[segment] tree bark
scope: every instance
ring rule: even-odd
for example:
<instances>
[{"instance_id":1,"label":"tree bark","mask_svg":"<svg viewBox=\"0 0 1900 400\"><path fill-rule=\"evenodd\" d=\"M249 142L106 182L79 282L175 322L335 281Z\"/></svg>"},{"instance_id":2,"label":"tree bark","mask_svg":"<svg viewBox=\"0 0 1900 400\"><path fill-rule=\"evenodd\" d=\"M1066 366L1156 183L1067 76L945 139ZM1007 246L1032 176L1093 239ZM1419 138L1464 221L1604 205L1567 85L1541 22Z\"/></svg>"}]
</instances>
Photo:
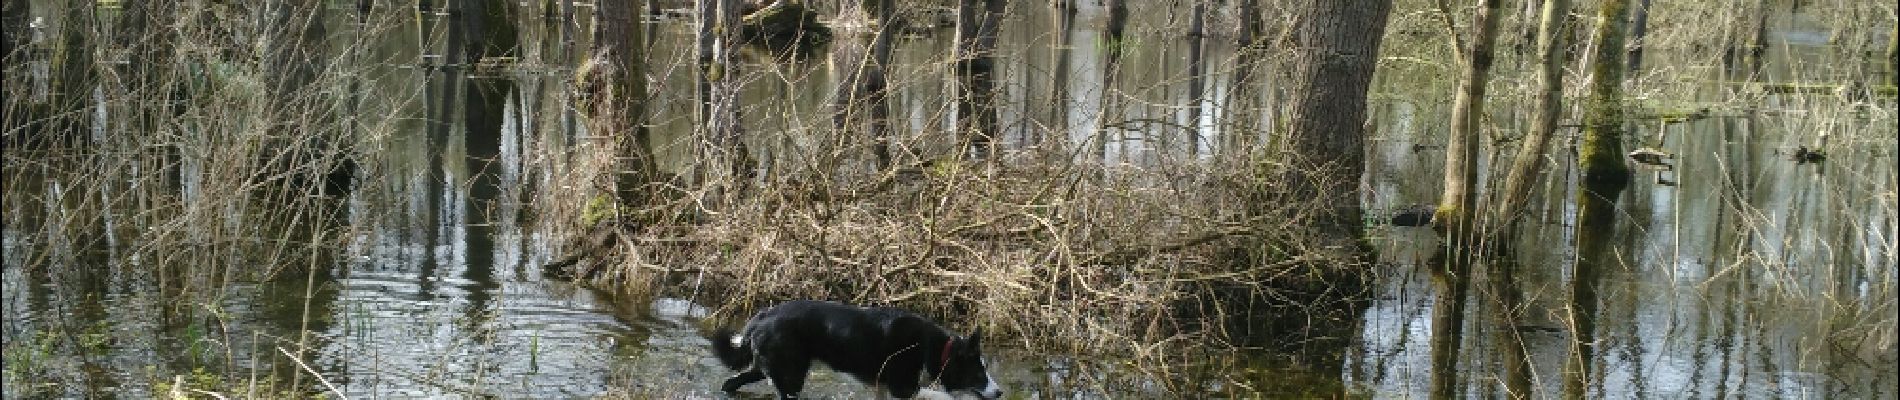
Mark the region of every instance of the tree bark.
<instances>
[{"instance_id":1,"label":"tree bark","mask_svg":"<svg viewBox=\"0 0 1900 400\"><path fill-rule=\"evenodd\" d=\"M1442 264L1431 271L1438 294L1434 312L1431 346L1433 399L1449 399L1458 397L1458 360L1461 354L1465 315L1471 283L1471 267L1476 261L1476 248L1480 246L1474 216L1478 207L1478 158L1486 89L1492 64L1501 8L1501 0L1484 0L1472 23L1472 35L1458 91L1455 96L1446 158L1444 195L1433 219L1436 228L1446 236Z\"/></svg>"},{"instance_id":2,"label":"tree bark","mask_svg":"<svg viewBox=\"0 0 1900 400\"><path fill-rule=\"evenodd\" d=\"M956 126L964 148L979 158L987 157L992 151L993 138L999 129L994 101L993 52L1002 15L1006 7L1005 0L960 0L957 15L955 62L957 107Z\"/></svg>"},{"instance_id":3,"label":"tree bark","mask_svg":"<svg viewBox=\"0 0 1900 400\"><path fill-rule=\"evenodd\" d=\"M890 156L887 144L888 114L885 69L889 62L891 37L895 32L890 23L894 4L894 0L867 0L856 9L876 27L868 44L864 44L862 38L849 38L834 43L834 64L841 66L842 77L834 97L833 126L838 135L849 137L859 127L863 127L869 135L876 171L890 166ZM860 117L867 114L868 118Z\"/></svg>"},{"instance_id":4,"label":"tree bark","mask_svg":"<svg viewBox=\"0 0 1900 400\"><path fill-rule=\"evenodd\" d=\"M1455 96L1446 151L1444 195L1433 219L1437 229L1444 233L1455 256L1467 253L1464 249L1477 245L1475 233L1479 230L1474 218L1478 205L1478 158L1486 92L1501 12L1501 0L1484 0L1472 23L1473 33L1458 91ZM1453 265L1468 264L1454 262Z\"/></svg>"},{"instance_id":5,"label":"tree bark","mask_svg":"<svg viewBox=\"0 0 1900 400\"><path fill-rule=\"evenodd\" d=\"M596 15L595 54L580 78L587 80L582 86L591 92L589 130L595 135L612 136L615 144L618 171L615 178L615 199L624 208L638 210L655 199L650 186L658 180L647 132L642 122L647 98L643 43L637 10L631 2L623 1L600 2Z\"/></svg>"},{"instance_id":6,"label":"tree bark","mask_svg":"<svg viewBox=\"0 0 1900 400\"><path fill-rule=\"evenodd\" d=\"M715 21L712 49L713 71L708 72L711 93L708 119L709 137L713 150L710 165L723 169L717 172L724 177L720 180L735 190L744 187L749 178L748 167L751 163L748 152L741 140L742 133L739 97L742 89L736 54L738 47L742 3L737 0L719 0Z\"/></svg>"},{"instance_id":7,"label":"tree bark","mask_svg":"<svg viewBox=\"0 0 1900 400\"><path fill-rule=\"evenodd\" d=\"M1362 1L1323 1L1303 2L1293 7L1300 23L1295 32L1298 48L1290 83L1292 96L1288 111L1288 120L1275 151L1267 159L1277 161L1286 189L1280 199L1325 206L1303 223L1318 235L1360 255L1367 251L1359 240L1363 233L1360 204L1361 180L1365 167L1364 145L1365 137L1366 96L1377 64L1379 47L1392 3L1388 0Z\"/></svg>"},{"instance_id":8,"label":"tree bark","mask_svg":"<svg viewBox=\"0 0 1900 400\"><path fill-rule=\"evenodd\" d=\"M1585 181L1619 189L1628 182L1631 172L1624 160L1622 140L1624 118L1622 99L1624 40L1629 0L1605 0L1600 5L1598 18L1600 22L1591 35L1595 53L1590 68L1592 77L1583 106L1583 141L1580 150L1580 167Z\"/></svg>"},{"instance_id":9,"label":"tree bark","mask_svg":"<svg viewBox=\"0 0 1900 400\"><path fill-rule=\"evenodd\" d=\"M1192 7L1190 28L1188 34L1189 45L1188 86L1188 110L1190 114L1188 137L1188 154L1198 156L1202 140L1201 131L1204 120L1202 104L1204 99L1205 69L1204 51L1206 40L1205 27L1207 16L1207 2L1197 0Z\"/></svg>"},{"instance_id":10,"label":"tree bark","mask_svg":"<svg viewBox=\"0 0 1900 400\"><path fill-rule=\"evenodd\" d=\"M1564 60L1568 60L1565 30L1570 10L1570 0L1545 0L1538 24L1537 51L1539 63L1537 96L1533 109L1536 113L1531 129L1526 133L1506 179L1491 216L1493 222L1489 229L1493 235L1490 242L1509 246L1508 238L1513 237L1520 212L1528 202L1531 189L1537 184L1536 177L1542 174L1550 141L1555 132L1558 119L1562 112L1563 91L1562 78Z\"/></svg>"},{"instance_id":11,"label":"tree bark","mask_svg":"<svg viewBox=\"0 0 1900 400\"><path fill-rule=\"evenodd\" d=\"M1627 67L1625 71L1629 74L1636 74L1640 72L1646 39L1648 18L1651 0L1638 0L1637 7L1632 11L1634 14L1631 22L1626 61Z\"/></svg>"},{"instance_id":12,"label":"tree bark","mask_svg":"<svg viewBox=\"0 0 1900 400\"><path fill-rule=\"evenodd\" d=\"M1107 151L1110 141L1111 124L1115 124L1120 117L1121 107L1116 85L1123 49L1123 35L1127 18L1127 8L1124 0L1107 0L1105 5L1108 13L1104 27L1104 38L1101 44L1104 48L1103 76L1101 90L1101 101L1097 112L1099 121L1092 140L1093 160L1107 164Z\"/></svg>"}]
</instances>

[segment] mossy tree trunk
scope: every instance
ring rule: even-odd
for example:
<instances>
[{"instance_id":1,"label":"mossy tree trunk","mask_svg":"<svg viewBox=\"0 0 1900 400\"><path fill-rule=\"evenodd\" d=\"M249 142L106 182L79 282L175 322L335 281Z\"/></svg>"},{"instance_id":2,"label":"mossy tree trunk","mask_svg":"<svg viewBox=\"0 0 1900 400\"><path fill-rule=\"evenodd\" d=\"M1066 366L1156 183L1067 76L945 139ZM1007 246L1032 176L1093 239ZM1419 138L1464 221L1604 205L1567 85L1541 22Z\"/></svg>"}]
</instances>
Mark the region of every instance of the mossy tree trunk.
<instances>
[{"instance_id":1,"label":"mossy tree trunk","mask_svg":"<svg viewBox=\"0 0 1900 400\"><path fill-rule=\"evenodd\" d=\"M1501 10L1501 0L1484 0L1472 23L1472 35L1458 90L1455 94L1446 153L1444 194L1433 220L1438 230L1446 235L1453 252L1465 253L1464 248L1477 245L1474 233L1480 230L1474 217L1478 204L1478 156L1480 152L1486 90L1492 64Z\"/></svg>"},{"instance_id":2,"label":"mossy tree trunk","mask_svg":"<svg viewBox=\"0 0 1900 400\"><path fill-rule=\"evenodd\" d=\"M1583 108L1583 140L1579 159L1583 180L1578 196L1579 209L1577 233L1578 260L1571 284L1569 318L1573 328L1570 356L1562 373L1565 397L1576 398L1586 395L1594 356L1594 324L1597 305L1597 282L1600 271L1608 267L1612 254L1608 249L1615 220L1616 199L1627 185L1631 175L1622 151L1623 116L1622 98L1624 39L1629 0L1603 0L1598 11L1599 22L1591 36L1595 51L1589 68L1592 76Z\"/></svg>"},{"instance_id":3,"label":"mossy tree trunk","mask_svg":"<svg viewBox=\"0 0 1900 400\"><path fill-rule=\"evenodd\" d=\"M1503 189L1498 196L1487 226L1490 243L1509 248L1516 231L1520 212L1528 204L1531 190L1546 163L1546 156L1562 107L1562 69L1566 54L1565 33L1571 6L1569 0L1545 0L1539 17L1537 31L1538 89L1531 130L1526 133L1506 178ZM1523 338L1515 328L1522 297L1515 280L1517 264L1506 261L1495 261L1489 275L1491 295L1497 308L1496 315L1495 341L1501 350L1499 367L1508 396L1515 398L1535 398Z\"/></svg>"},{"instance_id":4,"label":"mossy tree trunk","mask_svg":"<svg viewBox=\"0 0 1900 400\"><path fill-rule=\"evenodd\" d=\"M1594 50L1589 68L1592 77L1584 100L1582 123L1583 135L1579 161L1586 187L1605 187L1619 189L1629 181L1631 172L1624 160L1622 137L1624 130L1623 88L1624 70L1623 60L1629 0L1604 0L1600 5L1598 16L1599 23L1590 35Z\"/></svg>"},{"instance_id":5,"label":"mossy tree trunk","mask_svg":"<svg viewBox=\"0 0 1900 400\"><path fill-rule=\"evenodd\" d=\"M1452 112L1450 136L1447 145L1444 195L1433 219L1437 229L1446 235L1445 262L1431 272L1438 293L1432 332L1433 398L1443 399L1456 397L1456 365L1459 357L1471 278L1470 268L1480 245L1476 215L1478 208L1478 159L1486 90L1492 63L1501 10L1501 0L1484 0L1472 23L1472 35Z\"/></svg>"}]
</instances>

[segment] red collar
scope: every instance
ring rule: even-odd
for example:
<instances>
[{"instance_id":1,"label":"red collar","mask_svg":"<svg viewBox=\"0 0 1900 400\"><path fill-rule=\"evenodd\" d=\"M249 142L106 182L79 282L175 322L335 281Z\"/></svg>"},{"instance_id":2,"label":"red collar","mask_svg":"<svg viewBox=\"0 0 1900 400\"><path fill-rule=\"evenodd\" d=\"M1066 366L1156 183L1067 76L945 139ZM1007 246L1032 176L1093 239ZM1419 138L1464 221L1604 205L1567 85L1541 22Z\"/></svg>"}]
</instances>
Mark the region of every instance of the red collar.
<instances>
[{"instance_id":1,"label":"red collar","mask_svg":"<svg viewBox=\"0 0 1900 400\"><path fill-rule=\"evenodd\" d=\"M951 349L954 338L946 339L942 352L942 359L938 375L941 376L941 374L947 370L947 366L950 361Z\"/></svg>"}]
</instances>

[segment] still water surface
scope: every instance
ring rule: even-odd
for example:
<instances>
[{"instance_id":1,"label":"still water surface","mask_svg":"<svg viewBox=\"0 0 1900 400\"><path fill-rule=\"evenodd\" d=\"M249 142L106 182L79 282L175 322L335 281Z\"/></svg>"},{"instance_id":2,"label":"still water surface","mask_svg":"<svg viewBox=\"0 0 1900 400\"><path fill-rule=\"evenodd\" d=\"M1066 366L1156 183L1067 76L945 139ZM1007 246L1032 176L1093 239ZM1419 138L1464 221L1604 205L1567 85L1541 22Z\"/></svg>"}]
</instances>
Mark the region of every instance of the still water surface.
<instances>
[{"instance_id":1,"label":"still water surface","mask_svg":"<svg viewBox=\"0 0 1900 400\"><path fill-rule=\"evenodd\" d=\"M552 29L522 29L522 65L498 73L414 67L425 47L416 34L376 40L360 118L399 133L363 149L365 177L334 224L349 232L313 275L231 285L210 298L173 299L137 261L114 257L116 241L102 249L33 240L12 217L5 230L6 397L147 397L196 360L219 359L243 371L287 350L286 343L308 342L307 365L352 398L474 397L556 398L604 396L710 397L727 372L711 356L701 335L708 298L631 299L542 277L540 266L554 259L560 233L533 221L537 201L559 184L569 148L591 137L566 109L566 48ZM1613 255L1621 267L1605 273L1591 394L1606 397L1723 398L1896 398L1894 104L1888 97L1868 106L1813 99L1768 100L1799 111L1636 125L1631 140L1677 153L1676 170L1659 173L1646 171L1621 198ZM1205 82L1187 79L1177 36L1136 28L1119 79L1105 85L1099 9L1084 6L1072 31L1061 34L1045 11L1030 10L1004 27L1001 82L1006 143L1034 143L1038 125L1053 124L1073 143L1088 143L1107 119L1169 121L1144 128L1124 124L1102 154L1106 162L1139 165L1212 154L1214 142L1259 140L1231 134L1237 114L1253 112L1262 124L1271 114L1226 106L1240 98L1273 99L1277 89L1233 86L1230 67L1214 67ZM1424 273L1435 239L1427 229L1376 226L1382 263L1374 298L1339 375L1310 377L1269 367L1244 376L1209 377L1176 390L1238 391L1236 381L1273 396L1274 380L1331 381L1373 398L1413 398L1427 394L1434 289ZM1519 285L1527 299L1513 324L1489 323L1496 307L1474 300L1458 376L1469 397L1497 394L1494 333L1503 328L1522 333L1540 395L1554 395L1570 337L1562 316L1573 257L1574 204L1560 170L1544 214L1526 236ZM1441 180L1444 83L1387 71L1372 105L1375 125L1367 204L1385 210L1432 202ZM836 66L822 58L797 62L750 61L748 140L775 162L791 165L818 146L787 133L824 125ZM1165 385L1107 360L1023 352L998 339L991 368L1013 395L1062 398L1151 397ZM941 84L942 62L947 32L900 40L894 82L901 134L920 135L946 123ZM686 73L677 71L656 77L663 94L655 108L656 142L669 166L681 164L692 111ZM1825 164L1793 164L1783 153L1823 130L1837 139L1836 155ZM683 60L685 24L661 21L657 60ZM861 397L865 388L833 375L820 373L806 391L825 397ZM1188 84L1208 86L1207 107L1186 108ZM1136 13L1138 27L1167 26L1166 13ZM208 311L184 321L168 317L181 307ZM1217 40L1209 59L1229 60L1232 50ZM1496 118L1511 126L1523 118L1508 110ZM14 362L30 355L34 369L15 371ZM745 396L763 397L765 385L754 385ZM29 268L36 262L76 268Z\"/></svg>"}]
</instances>

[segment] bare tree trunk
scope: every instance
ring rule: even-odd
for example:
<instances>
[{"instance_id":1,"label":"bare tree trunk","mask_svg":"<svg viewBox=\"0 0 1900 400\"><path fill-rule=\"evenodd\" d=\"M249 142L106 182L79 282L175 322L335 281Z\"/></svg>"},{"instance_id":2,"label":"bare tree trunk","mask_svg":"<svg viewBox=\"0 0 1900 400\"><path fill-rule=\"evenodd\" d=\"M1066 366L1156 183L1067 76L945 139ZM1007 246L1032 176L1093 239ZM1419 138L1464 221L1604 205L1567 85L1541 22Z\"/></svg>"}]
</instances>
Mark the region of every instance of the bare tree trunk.
<instances>
[{"instance_id":1,"label":"bare tree trunk","mask_svg":"<svg viewBox=\"0 0 1900 400\"><path fill-rule=\"evenodd\" d=\"M888 145L889 111L886 71L891 55L891 40L896 31L891 22L895 5L893 0L867 0L857 12L864 13L877 28L866 50L857 37L834 43L837 56L834 63L843 67L844 78L840 82L835 97L833 120L834 128L841 137L851 137L856 128L862 126L868 131L875 163L873 169L882 170L892 163ZM860 113L869 113L868 118L859 118Z\"/></svg>"},{"instance_id":2,"label":"bare tree trunk","mask_svg":"<svg viewBox=\"0 0 1900 400\"><path fill-rule=\"evenodd\" d=\"M1107 0L1105 5L1108 13L1104 27L1104 63L1100 105L1098 111L1099 122L1092 141L1093 159L1099 162L1107 163L1107 151L1110 141L1111 125L1119 120L1121 108L1116 83L1119 72L1123 50L1123 35L1127 18L1127 7L1124 0Z\"/></svg>"},{"instance_id":3,"label":"bare tree trunk","mask_svg":"<svg viewBox=\"0 0 1900 400\"><path fill-rule=\"evenodd\" d=\"M1533 107L1536 113L1531 129L1526 134L1510 169L1492 215L1491 232L1495 235L1490 241L1508 246L1507 238L1513 236L1520 212L1528 202L1531 190L1535 185L1535 177L1541 174L1548 148L1562 110L1562 74L1568 46L1565 42L1571 0L1545 0L1539 22L1537 44L1540 64L1538 71L1538 96Z\"/></svg>"},{"instance_id":4,"label":"bare tree trunk","mask_svg":"<svg viewBox=\"0 0 1900 400\"><path fill-rule=\"evenodd\" d=\"M1295 32L1299 45L1291 81L1292 99L1288 113L1289 117L1275 153L1266 158L1277 161L1287 188L1283 199L1329 205L1304 221L1319 236L1355 254L1364 254L1360 202L1361 180L1365 167L1364 157L1366 97L1377 62L1378 50L1392 4L1389 0L1325 1L1303 2L1293 7L1300 23Z\"/></svg>"},{"instance_id":5,"label":"bare tree trunk","mask_svg":"<svg viewBox=\"0 0 1900 400\"><path fill-rule=\"evenodd\" d=\"M1595 50L1590 68L1592 77L1584 103L1583 138L1579 161L1583 178L1582 189L1577 193L1579 206L1577 234L1579 260L1575 268L1571 289L1570 319L1573 327L1570 358L1563 369L1565 397L1576 398L1586 395L1594 356L1594 314L1597 307L1596 285L1600 271L1609 266L1611 229L1615 221L1616 198L1627 185L1631 172L1623 160L1621 140L1623 130L1622 85L1624 36L1629 0L1604 0L1600 5L1598 17L1600 22L1591 35Z\"/></svg>"},{"instance_id":6,"label":"bare tree trunk","mask_svg":"<svg viewBox=\"0 0 1900 400\"><path fill-rule=\"evenodd\" d=\"M1196 0L1191 10L1192 18L1188 34L1189 46L1189 59L1188 72L1190 79L1188 83L1188 109L1191 116L1188 134L1188 155L1199 155L1201 140L1201 131L1204 120L1202 104L1204 95L1205 73L1204 49L1206 40L1205 27L1207 15L1207 5L1205 1Z\"/></svg>"},{"instance_id":7,"label":"bare tree trunk","mask_svg":"<svg viewBox=\"0 0 1900 400\"><path fill-rule=\"evenodd\" d=\"M590 93L589 131L597 135L614 135L618 168L615 178L615 198L620 205L637 211L655 200L651 187L658 179L647 132L642 121L647 98L643 44L637 11L631 2L621 1L600 2L595 25L594 55L584 70L580 71L583 89Z\"/></svg>"},{"instance_id":8,"label":"bare tree trunk","mask_svg":"<svg viewBox=\"0 0 1900 400\"><path fill-rule=\"evenodd\" d=\"M979 158L987 158L993 151L993 138L999 131L994 101L993 52L1002 15L1006 7L1005 0L981 0L981 9L977 8L979 0L960 0L959 4L954 68L957 76L957 130L964 149Z\"/></svg>"},{"instance_id":9,"label":"bare tree trunk","mask_svg":"<svg viewBox=\"0 0 1900 400\"><path fill-rule=\"evenodd\" d=\"M1479 230L1474 217L1477 209L1478 159L1486 90L1492 64L1501 8L1501 0L1484 0L1472 23L1473 33L1467 60L1453 106L1446 152L1444 195L1433 219L1436 228L1445 233L1454 256L1466 254L1465 248L1477 245L1475 233ZM1459 271L1454 271L1454 275L1464 275ZM1453 261L1453 265L1467 264Z\"/></svg>"},{"instance_id":10,"label":"bare tree trunk","mask_svg":"<svg viewBox=\"0 0 1900 400\"><path fill-rule=\"evenodd\" d=\"M717 69L713 63L714 32L720 0L698 0L694 1L696 21L695 30L695 58L696 62L695 91L695 125L701 136L710 137L705 129L710 126L711 118L710 108L712 103L710 82L715 79L714 74L722 71Z\"/></svg>"},{"instance_id":11,"label":"bare tree trunk","mask_svg":"<svg viewBox=\"0 0 1900 400\"><path fill-rule=\"evenodd\" d=\"M1622 139L1624 118L1622 100L1624 37L1629 0L1606 0L1601 3L1598 17L1600 22L1591 35L1595 51L1590 69L1592 77L1583 106L1583 141L1580 150L1580 166L1585 182L1611 184L1616 190L1627 184L1631 172L1623 160Z\"/></svg>"},{"instance_id":12,"label":"bare tree trunk","mask_svg":"<svg viewBox=\"0 0 1900 400\"><path fill-rule=\"evenodd\" d=\"M1226 121L1217 150L1228 155L1244 150L1245 144L1251 143L1257 138L1260 121L1257 117L1260 113L1257 92L1252 91L1255 82L1254 70L1259 68L1259 56L1262 50L1259 43L1264 27L1257 0L1242 0L1237 3L1235 13L1239 19L1235 32L1236 42L1235 59L1225 115Z\"/></svg>"},{"instance_id":13,"label":"bare tree trunk","mask_svg":"<svg viewBox=\"0 0 1900 400\"><path fill-rule=\"evenodd\" d=\"M713 155L709 160L712 166L723 169L717 172L725 177L723 181L736 192L746 185L751 175L748 171L751 161L747 150L743 144L739 98L742 89L736 54L738 50L741 5L739 0L719 0L712 48L712 71L708 72L711 101L708 110L708 126Z\"/></svg>"},{"instance_id":14,"label":"bare tree trunk","mask_svg":"<svg viewBox=\"0 0 1900 400\"><path fill-rule=\"evenodd\" d=\"M1436 228L1446 236L1441 262L1430 272L1437 291L1433 315L1431 346L1433 400L1458 398L1458 361L1461 355L1465 318L1471 284L1471 266L1476 262L1477 232L1474 215L1477 209L1477 165L1486 88L1493 57L1501 4L1501 0L1485 0L1472 21L1473 32L1453 107L1445 168L1445 191L1433 220Z\"/></svg>"},{"instance_id":15,"label":"bare tree trunk","mask_svg":"<svg viewBox=\"0 0 1900 400\"><path fill-rule=\"evenodd\" d=\"M1053 21L1051 34L1056 39L1051 49L1051 57L1053 61L1050 103L1051 126L1055 127L1064 133L1058 137L1066 138L1071 129L1070 107L1071 95L1069 91L1072 63L1071 59L1073 31L1076 9L1073 0L1055 0L1052 4L1051 14Z\"/></svg>"},{"instance_id":16,"label":"bare tree trunk","mask_svg":"<svg viewBox=\"0 0 1900 400\"><path fill-rule=\"evenodd\" d=\"M1545 157L1562 108L1562 64L1566 58L1565 28L1570 10L1569 0L1545 0L1538 24L1537 50L1540 62L1538 73L1539 90L1534 109L1536 113L1531 130L1526 134L1509 172L1489 224L1491 237L1488 241L1509 248L1517 230L1519 215L1529 201L1530 193L1546 161ZM1516 313L1522 301L1514 279L1517 265L1507 262L1495 262L1501 265L1490 273L1491 291L1498 308L1497 344L1500 348L1501 368L1507 395L1513 398L1535 398L1523 338L1516 329Z\"/></svg>"}]
</instances>

